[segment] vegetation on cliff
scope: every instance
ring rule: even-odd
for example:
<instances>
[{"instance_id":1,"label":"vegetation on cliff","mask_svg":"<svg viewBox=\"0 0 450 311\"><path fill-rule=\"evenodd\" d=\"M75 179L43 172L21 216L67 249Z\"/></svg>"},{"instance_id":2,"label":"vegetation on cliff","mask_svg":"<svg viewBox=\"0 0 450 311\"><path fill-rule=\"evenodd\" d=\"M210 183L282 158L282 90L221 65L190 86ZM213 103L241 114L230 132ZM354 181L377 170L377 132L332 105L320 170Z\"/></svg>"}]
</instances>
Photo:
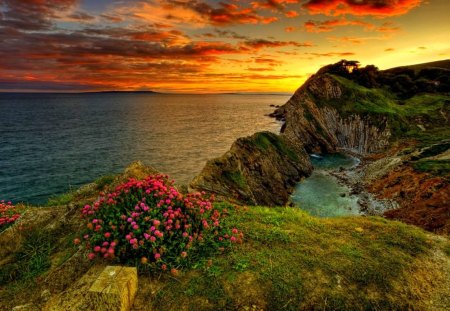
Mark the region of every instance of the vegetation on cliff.
<instances>
[{"instance_id":1,"label":"vegetation on cliff","mask_svg":"<svg viewBox=\"0 0 450 311\"><path fill-rule=\"evenodd\" d=\"M200 174L190 183L190 190L205 191L238 203L254 205L285 205L296 183L302 178L311 174L312 168L305 150L294 145L280 136L270 132L259 132L249 137L241 138L234 143L228 152L219 158L208 161Z\"/></svg>"}]
</instances>

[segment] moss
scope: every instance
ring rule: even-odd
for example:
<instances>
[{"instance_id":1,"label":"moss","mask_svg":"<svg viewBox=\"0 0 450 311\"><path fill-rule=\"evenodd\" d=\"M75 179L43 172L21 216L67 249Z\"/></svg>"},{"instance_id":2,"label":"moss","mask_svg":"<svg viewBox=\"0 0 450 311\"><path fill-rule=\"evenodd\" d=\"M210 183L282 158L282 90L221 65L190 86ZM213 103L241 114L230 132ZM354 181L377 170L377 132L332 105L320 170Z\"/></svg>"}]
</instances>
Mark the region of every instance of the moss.
<instances>
[{"instance_id":1,"label":"moss","mask_svg":"<svg viewBox=\"0 0 450 311\"><path fill-rule=\"evenodd\" d=\"M450 149L450 141L444 141L444 142L432 145L421 152L419 156L416 156L412 157L412 160L417 160L438 155Z\"/></svg>"},{"instance_id":2,"label":"moss","mask_svg":"<svg viewBox=\"0 0 450 311\"><path fill-rule=\"evenodd\" d=\"M281 137L275 134L268 132L260 132L255 134L255 135L252 139L248 141L249 144L254 145L261 150L265 151L270 148L274 148L280 153L288 156L289 159L293 161L299 161L299 158L295 151L291 148L283 141Z\"/></svg>"},{"instance_id":3,"label":"moss","mask_svg":"<svg viewBox=\"0 0 450 311\"><path fill-rule=\"evenodd\" d=\"M425 160L420 160L414 163L413 165L414 169L420 172L425 172L430 173L434 175L445 176L450 174L450 160L429 160L423 159Z\"/></svg>"},{"instance_id":4,"label":"moss","mask_svg":"<svg viewBox=\"0 0 450 311\"><path fill-rule=\"evenodd\" d=\"M310 122L314 120L314 116L312 114L309 110L305 109L303 113L304 117L309 121L310 121Z\"/></svg>"},{"instance_id":5,"label":"moss","mask_svg":"<svg viewBox=\"0 0 450 311\"><path fill-rule=\"evenodd\" d=\"M228 180L232 181L233 183L237 185L241 188L243 188L247 187L247 183L245 178L241 172L239 171L224 171L223 173L223 177Z\"/></svg>"}]
</instances>

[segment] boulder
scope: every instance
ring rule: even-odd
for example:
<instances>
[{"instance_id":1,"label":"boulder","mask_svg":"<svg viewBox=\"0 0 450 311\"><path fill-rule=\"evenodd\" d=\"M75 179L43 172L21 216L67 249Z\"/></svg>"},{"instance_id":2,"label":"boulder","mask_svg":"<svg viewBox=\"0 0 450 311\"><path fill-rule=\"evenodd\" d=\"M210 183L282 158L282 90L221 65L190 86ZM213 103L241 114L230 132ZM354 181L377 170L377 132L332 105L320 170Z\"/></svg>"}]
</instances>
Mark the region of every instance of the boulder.
<instances>
[{"instance_id":1,"label":"boulder","mask_svg":"<svg viewBox=\"0 0 450 311\"><path fill-rule=\"evenodd\" d=\"M132 307L137 290L138 282L137 270L135 267L107 266L91 286L88 292L90 308L90 310L103 311L129 311Z\"/></svg>"}]
</instances>

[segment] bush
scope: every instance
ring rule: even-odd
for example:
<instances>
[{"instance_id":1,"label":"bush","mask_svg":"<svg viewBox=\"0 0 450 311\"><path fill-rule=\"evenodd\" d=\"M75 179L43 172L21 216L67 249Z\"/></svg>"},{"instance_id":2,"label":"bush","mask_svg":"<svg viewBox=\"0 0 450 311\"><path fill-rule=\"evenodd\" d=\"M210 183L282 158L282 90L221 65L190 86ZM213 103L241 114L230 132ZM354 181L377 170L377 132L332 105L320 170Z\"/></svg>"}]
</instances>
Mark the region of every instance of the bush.
<instances>
[{"instance_id":1,"label":"bush","mask_svg":"<svg viewBox=\"0 0 450 311\"><path fill-rule=\"evenodd\" d=\"M143 180L130 179L127 183L118 186L114 192L102 195L93 205L86 205L81 212L89 220L84 238L90 251L88 255L89 259L101 258L127 264L132 264L144 269L175 269L193 264L201 257L224 248L234 242L241 242L243 235L236 228L228 229L220 222L228 211L216 209L212 205L213 198L205 199L201 193L182 195L173 186L173 181L169 181L166 175L150 176ZM80 239L75 239L75 244L81 243Z\"/></svg>"},{"instance_id":2,"label":"bush","mask_svg":"<svg viewBox=\"0 0 450 311\"><path fill-rule=\"evenodd\" d=\"M0 229L4 229L8 226L12 225L21 215L16 209L16 207L10 202L6 202L3 200L1 201L0 202Z\"/></svg>"}]
</instances>

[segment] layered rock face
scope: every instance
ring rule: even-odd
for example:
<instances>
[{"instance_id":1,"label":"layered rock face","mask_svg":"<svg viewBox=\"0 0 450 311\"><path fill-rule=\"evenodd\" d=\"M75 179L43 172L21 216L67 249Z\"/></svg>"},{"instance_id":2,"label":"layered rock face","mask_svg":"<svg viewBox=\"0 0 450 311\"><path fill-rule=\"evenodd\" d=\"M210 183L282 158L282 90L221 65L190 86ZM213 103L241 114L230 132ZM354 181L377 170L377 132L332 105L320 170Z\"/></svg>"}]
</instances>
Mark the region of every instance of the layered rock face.
<instances>
[{"instance_id":1,"label":"layered rock face","mask_svg":"<svg viewBox=\"0 0 450 311\"><path fill-rule=\"evenodd\" d=\"M327 153L334 152L341 148L363 155L369 153L382 150L389 144L390 131L387 120L376 116L363 116L356 113L347 113L343 111L338 111L340 101L356 101L358 98L349 98L348 90L329 74L318 74L313 76L301 87L295 93L287 103L275 111L273 115L277 118L285 121L282 131L282 135L294 144L303 145L308 152L323 152Z\"/></svg>"},{"instance_id":2,"label":"layered rock face","mask_svg":"<svg viewBox=\"0 0 450 311\"><path fill-rule=\"evenodd\" d=\"M270 132L260 132L248 137L238 139L222 157L208 161L201 173L191 183L189 187L191 191L204 191L214 194L220 198L227 198L239 203L255 205L264 205L273 206L286 204L296 184L301 178L309 176L312 172L312 167L308 155L303 147L296 145L292 145L284 138Z\"/></svg>"}]
</instances>

